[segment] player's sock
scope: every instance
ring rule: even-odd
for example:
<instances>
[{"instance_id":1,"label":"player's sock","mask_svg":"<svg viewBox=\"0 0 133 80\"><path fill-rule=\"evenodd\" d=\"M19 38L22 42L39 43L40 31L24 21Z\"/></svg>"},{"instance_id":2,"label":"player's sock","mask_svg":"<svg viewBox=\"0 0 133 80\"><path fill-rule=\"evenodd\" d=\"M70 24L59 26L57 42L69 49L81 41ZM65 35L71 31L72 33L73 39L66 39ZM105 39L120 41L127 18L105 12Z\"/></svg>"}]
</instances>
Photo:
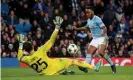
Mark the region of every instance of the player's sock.
<instances>
[{"instance_id":1,"label":"player's sock","mask_svg":"<svg viewBox=\"0 0 133 80\"><path fill-rule=\"evenodd\" d=\"M100 59L98 63L95 65L94 70L94 71L98 72L100 68L102 63L102 59Z\"/></svg>"},{"instance_id":2,"label":"player's sock","mask_svg":"<svg viewBox=\"0 0 133 80\"><path fill-rule=\"evenodd\" d=\"M91 54L87 54L86 56L85 63L88 63L86 64L90 63L91 59ZM86 73L88 72L88 69L80 66L78 67L79 69L80 70Z\"/></svg>"},{"instance_id":3,"label":"player's sock","mask_svg":"<svg viewBox=\"0 0 133 80\"><path fill-rule=\"evenodd\" d=\"M72 64L82 67L92 69L94 69L94 66L91 65L82 61L77 60L73 60L73 63Z\"/></svg>"},{"instance_id":4,"label":"player's sock","mask_svg":"<svg viewBox=\"0 0 133 80\"><path fill-rule=\"evenodd\" d=\"M112 66L114 63L112 61L109 57L107 53L106 52L103 56L103 58L105 58L108 63Z\"/></svg>"},{"instance_id":5,"label":"player's sock","mask_svg":"<svg viewBox=\"0 0 133 80\"><path fill-rule=\"evenodd\" d=\"M86 63L90 63L91 61L92 54L91 56L91 54L87 54L85 60Z\"/></svg>"},{"instance_id":6,"label":"player's sock","mask_svg":"<svg viewBox=\"0 0 133 80\"><path fill-rule=\"evenodd\" d=\"M111 70L112 68L113 73L116 73L116 66L115 65L109 57L107 53L106 52L103 56L103 58L105 58L107 62L111 65Z\"/></svg>"}]
</instances>

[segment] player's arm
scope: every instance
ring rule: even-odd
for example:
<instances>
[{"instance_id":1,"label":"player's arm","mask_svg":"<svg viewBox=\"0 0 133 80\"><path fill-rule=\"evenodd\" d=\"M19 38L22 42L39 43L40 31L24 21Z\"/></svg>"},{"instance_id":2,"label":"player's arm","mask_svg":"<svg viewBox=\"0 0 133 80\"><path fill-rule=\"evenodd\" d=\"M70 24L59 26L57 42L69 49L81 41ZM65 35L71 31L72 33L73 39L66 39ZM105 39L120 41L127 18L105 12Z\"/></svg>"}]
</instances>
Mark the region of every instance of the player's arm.
<instances>
[{"instance_id":1,"label":"player's arm","mask_svg":"<svg viewBox=\"0 0 133 80\"><path fill-rule=\"evenodd\" d=\"M55 25L55 29L50 38L43 46L42 45L40 49L46 52L50 50L50 49L54 44L58 34L60 28L63 21L64 20L60 17L58 15L54 21L53 19L53 21Z\"/></svg>"},{"instance_id":2,"label":"player's arm","mask_svg":"<svg viewBox=\"0 0 133 80\"><path fill-rule=\"evenodd\" d=\"M81 28L74 27L74 30L78 30L77 31L81 30L85 31L89 30L87 26L83 26L85 27L79 27Z\"/></svg>"},{"instance_id":3,"label":"player's arm","mask_svg":"<svg viewBox=\"0 0 133 80\"><path fill-rule=\"evenodd\" d=\"M19 47L17 56L18 60L22 62L26 62L27 60L27 56L24 56L23 53L22 48L23 50L23 41L24 35L20 34L19 35L19 39L18 37L19 41Z\"/></svg>"},{"instance_id":4,"label":"player's arm","mask_svg":"<svg viewBox=\"0 0 133 80\"><path fill-rule=\"evenodd\" d=\"M102 34L101 34L103 37L106 32L107 34L107 28L106 27L100 18L97 18L97 24L102 30Z\"/></svg>"},{"instance_id":5,"label":"player's arm","mask_svg":"<svg viewBox=\"0 0 133 80\"><path fill-rule=\"evenodd\" d=\"M102 34L101 34L103 37L106 32L107 34L107 30L106 26L102 26L101 30L102 28Z\"/></svg>"}]
</instances>

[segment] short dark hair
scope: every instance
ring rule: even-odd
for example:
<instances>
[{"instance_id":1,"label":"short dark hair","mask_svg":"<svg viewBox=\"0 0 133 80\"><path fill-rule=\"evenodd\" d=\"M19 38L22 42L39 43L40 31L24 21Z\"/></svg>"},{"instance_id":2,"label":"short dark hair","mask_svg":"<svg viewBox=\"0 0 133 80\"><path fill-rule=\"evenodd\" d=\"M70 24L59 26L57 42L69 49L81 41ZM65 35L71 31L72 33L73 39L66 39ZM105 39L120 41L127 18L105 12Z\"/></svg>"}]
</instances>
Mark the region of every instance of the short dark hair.
<instances>
[{"instance_id":1,"label":"short dark hair","mask_svg":"<svg viewBox=\"0 0 133 80\"><path fill-rule=\"evenodd\" d=\"M91 6L87 6L86 9L90 9L94 11L94 8Z\"/></svg>"},{"instance_id":2,"label":"short dark hair","mask_svg":"<svg viewBox=\"0 0 133 80\"><path fill-rule=\"evenodd\" d=\"M32 44L29 42L24 42L23 45L23 50L27 51L25 52L30 52L32 49Z\"/></svg>"}]
</instances>

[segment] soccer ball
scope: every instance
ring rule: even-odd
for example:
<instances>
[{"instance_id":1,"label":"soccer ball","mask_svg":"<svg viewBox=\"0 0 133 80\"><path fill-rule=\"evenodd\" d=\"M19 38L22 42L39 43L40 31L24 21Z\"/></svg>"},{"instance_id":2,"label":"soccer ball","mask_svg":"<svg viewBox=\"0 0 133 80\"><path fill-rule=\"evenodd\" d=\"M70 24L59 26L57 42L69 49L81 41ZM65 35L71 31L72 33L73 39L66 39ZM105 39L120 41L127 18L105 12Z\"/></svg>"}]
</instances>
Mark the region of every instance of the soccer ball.
<instances>
[{"instance_id":1,"label":"soccer ball","mask_svg":"<svg viewBox=\"0 0 133 80\"><path fill-rule=\"evenodd\" d=\"M74 44L69 44L69 46L67 48L68 53L72 55L76 55L78 51L78 47Z\"/></svg>"}]
</instances>

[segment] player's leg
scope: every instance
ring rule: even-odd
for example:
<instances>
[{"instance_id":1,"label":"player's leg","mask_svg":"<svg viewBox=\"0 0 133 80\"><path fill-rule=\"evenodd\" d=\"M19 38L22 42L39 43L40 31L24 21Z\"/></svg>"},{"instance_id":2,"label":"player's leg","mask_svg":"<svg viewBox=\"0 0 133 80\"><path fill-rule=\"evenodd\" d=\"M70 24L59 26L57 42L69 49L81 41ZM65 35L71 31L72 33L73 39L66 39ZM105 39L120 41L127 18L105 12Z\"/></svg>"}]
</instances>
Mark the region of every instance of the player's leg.
<instances>
[{"instance_id":1,"label":"player's leg","mask_svg":"<svg viewBox=\"0 0 133 80\"><path fill-rule=\"evenodd\" d=\"M78 61L80 60L73 59L72 61L72 65L80 66L81 67L91 69L95 71L99 71L102 61L103 60L99 60L99 62L94 66L83 61Z\"/></svg>"},{"instance_id":2,"label":"player's leg","mask_svg":"<svg viewBox=\"0 0 133 80\"><path fill-rule=\"evenodd\" d=\"M98 50L99 54L111 65L111 70L112 68L113 73L116 73L116 69L115 65L110 58L106 52L105 54L105 52L107 45L107 41L106 40L101 44L100 45L100 46Z\"/></svg>"},{"instance_id":3,"label":"player's leg","mask_svg":"<svg viewBox=\"0 0 133 80\"><path fill-rule=\"evenodd\" d=\"M63 75L74 75L75 73L74 71L68 70L70 71L66 70L70 67L68 66L71 66L72 62L72 60L68 58L58 58L60 64L60 68L59 69L58 74Z\"/></svg>"},{"instance_id":4,"label":"player's leg","mask_svg":"<svg viewBox=\"0 0 133 80\"><path fill-rule=\"evenodd\" d=\"M88 48L88 54L86 55L85 62L90 64L91 58L92 58L92 54L97 50L98 45L95 39L93 39L90 44ZM86 68L79 67L80 70L85 72L86 74L88 71L88 69Z\"/></svg>"},{"instance_id":5,"label":"player's leg","mask_svg":"<svg viewBox=\"0 0 133 80\"><path fill-rule=\"evenodd\" d=\"M99 60L99 62L94 66L87 63L86 62L75 59L63 58L59 58L59 59L61 63L62 68L61 66L61 68L65 70L67 70L69 67L74 65L79 66L84 68L91 69L97 71L99 71L102 61L103 60ZM68 75L68 70L67 73Z\"/></svg>"},{"instance_id":6,"label":"player's leg","mask_svg":"<svg viewBox=\"0 0 133 80\"><path fill-rule=\"evenodd\" d=\"M94 46L93 45L89 45L88 50L88 52L86 56L85 61L86 63L90 63L91 62L92 54L96 52L95 51L98 49Z\"/></svg>"}]
</instances>

